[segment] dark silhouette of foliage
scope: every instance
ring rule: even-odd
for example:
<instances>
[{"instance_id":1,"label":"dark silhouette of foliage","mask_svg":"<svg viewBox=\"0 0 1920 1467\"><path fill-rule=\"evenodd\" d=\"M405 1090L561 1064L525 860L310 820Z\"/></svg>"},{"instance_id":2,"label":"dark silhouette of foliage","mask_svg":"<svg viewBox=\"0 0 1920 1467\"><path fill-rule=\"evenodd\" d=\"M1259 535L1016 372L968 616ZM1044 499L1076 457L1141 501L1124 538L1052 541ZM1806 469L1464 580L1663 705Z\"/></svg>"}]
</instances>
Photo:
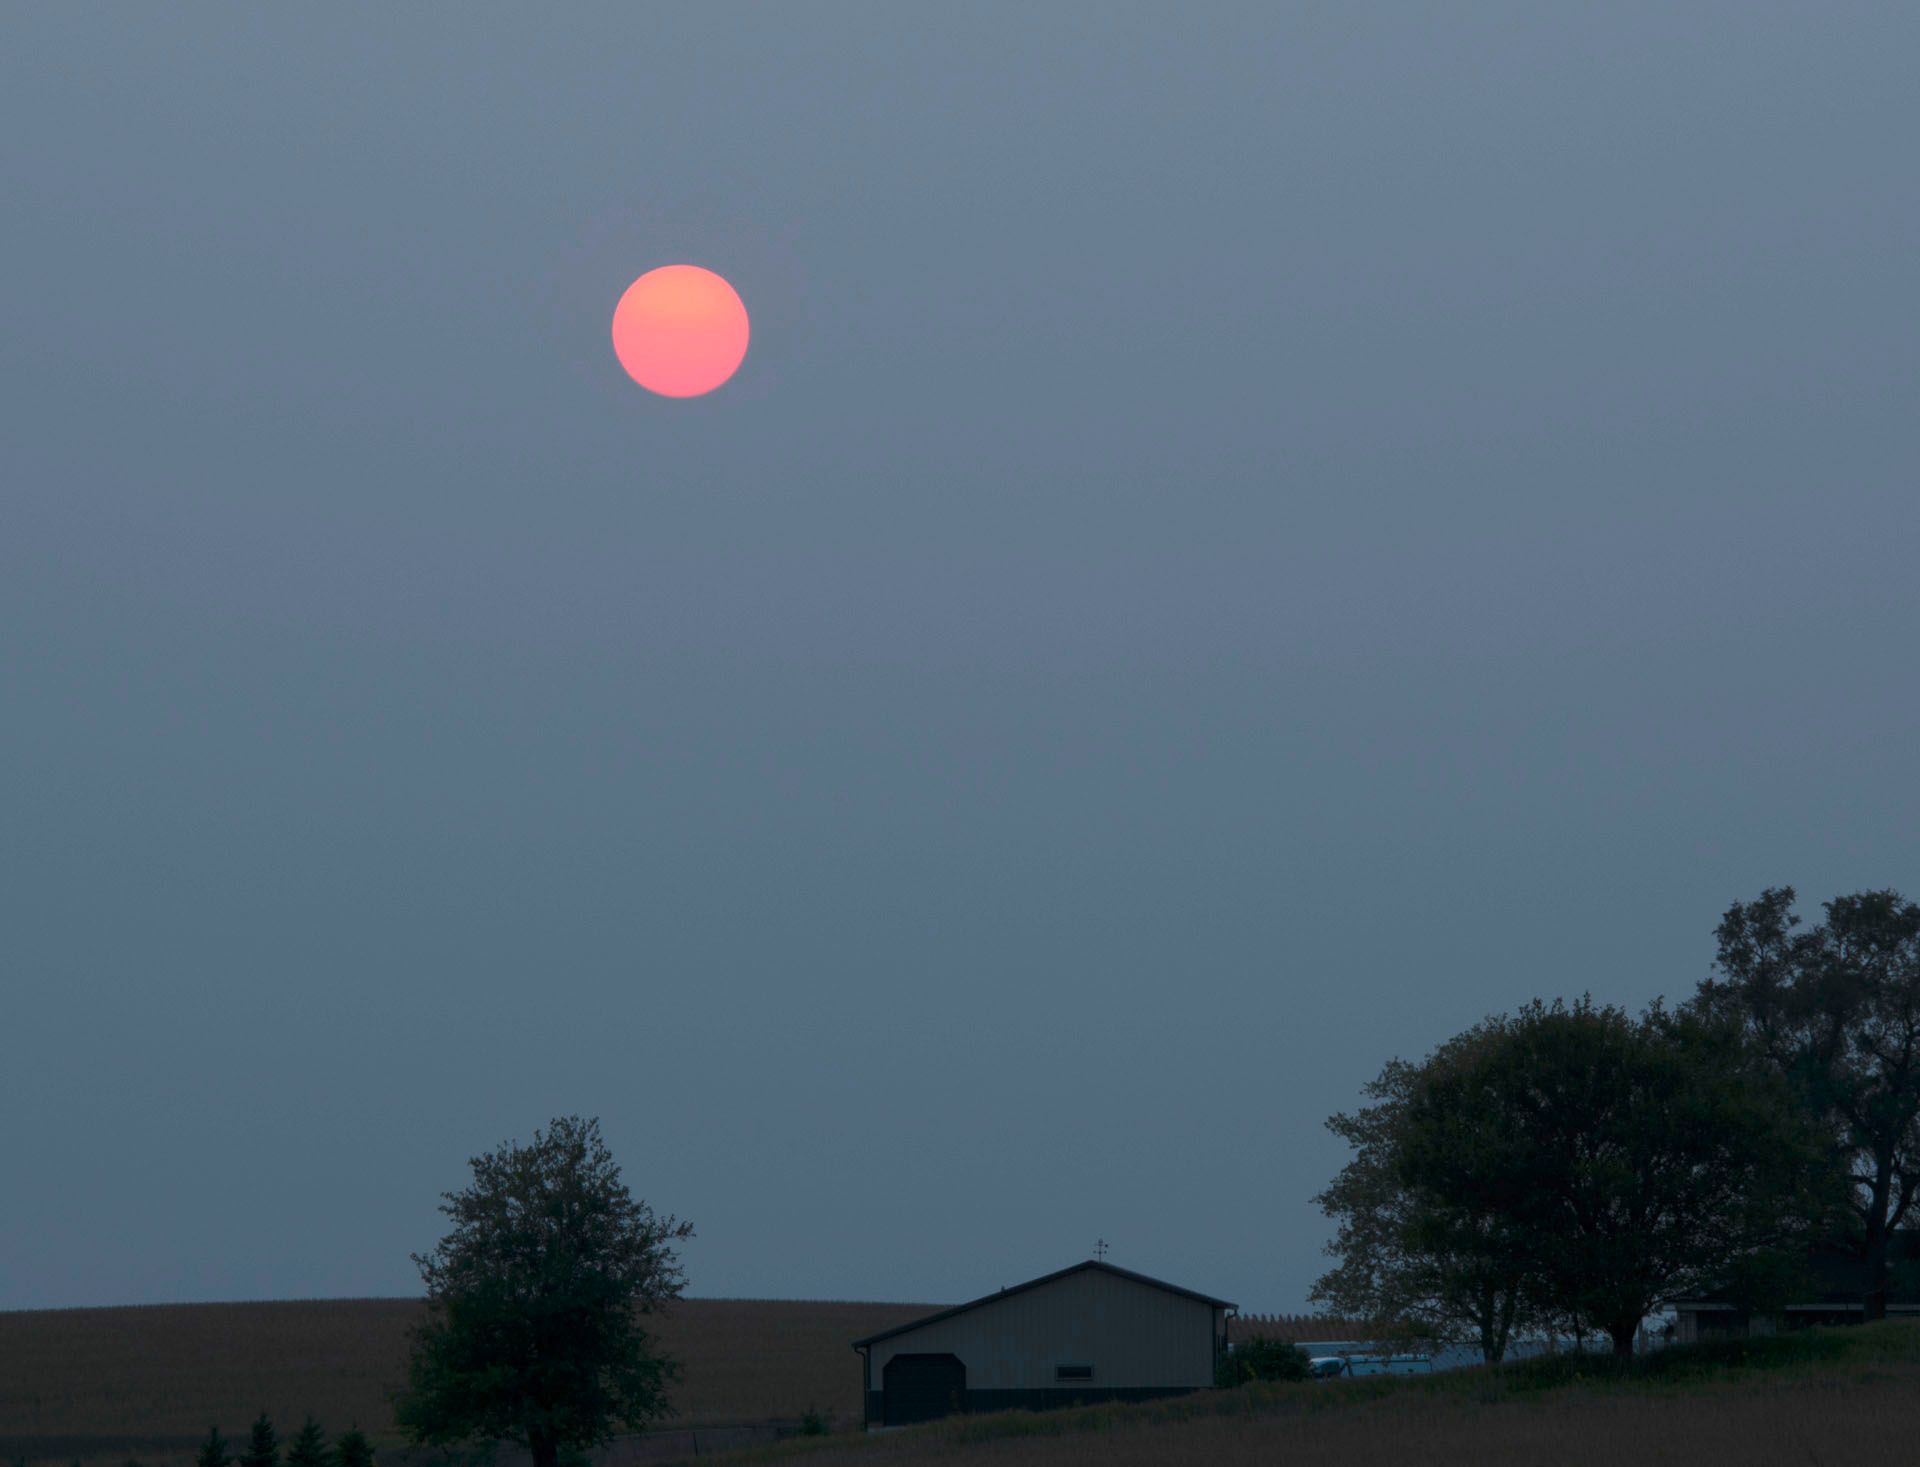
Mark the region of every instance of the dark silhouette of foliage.
<instances>
[{"instance_id":1,"label":"dark silhouette of foliage","mask_svg":"<svg viewBox=\"0 0 1920 1467\"><path fill-rule=\"evenodd\" d=\"M1488 1364L1500 1361L1516 1328L1537 1322L1525 1289L1526 1258L1503 1218L1463 1211L1441 1219L1428 1214L1401 1176L1409 1103L1422 1079L1459 1060L1485 1039L1484 1026L1455 1038L1419 1066L1395 1059L1364 1090L1372 1105L1328 1119L1327 1127L1353 1147L1354 1157L1315 1201L1338 1226L1325 1251L1340 1263L1316 1282L1309 1298L1349 1317L1371 1321L1369 1335L1407 1344L1419 1339L1472 1340Z\"/></svg>"},{"instance_id":2,"label":"dark silhouette of foliage","mask_svg":"<svg viewBox=\"0 0 1920 1467\"><path fill-rule=\"evenodd\" d=\"M1799 1246L1831 1225L1839 1183L1824 1137L1781 1083L1759 1071L1735 1030L1690 1012L1675 1015L1656 1005L1642 1018L1583 999L1574 1005L1533 1003L1513 1017L1489 1021L1460 1060L1422 1076L1409 1097L1397 1172L1415 1195L1414 1236L1455 1246L1485 1228L1502 1255L1523 1259L1526 1294L1550 1313L1599 1326L1618 1355L1630 1355L1638 1324L1661 1302L1717 1283L1735 1263L1765 1250Z\"/></svg>"},{"instance_id":3,"label":"dark silhouette of foliage","mask_svg":"<svg viewBox=\"0 0 1920 1467\"><path fill-rule=\"evenodd\" d=\"M308 1414L300 1429L288 1445L285 1459L286 1467L332 1467L332 1453L329 1449L323 1429L312 1416Z\"/></svg>"},{"instance_id":4,"label":"dark silhouette of foliage","mask_svg":"<svg viewBox=\"0 0 1920 1467\"><path fill-rule=\"evenodd\" d=\"M280 1455L276 1432L267 1413L263 1410L254 1421L250 1430L248 1445L239 1458L240 1467L278 1467Z\"/></svg>"},{"instance_id":5,"label":"dark silhouette of foliage","mask_svg":"<svg viewBox=\"0 0 1920 1467\"><path fill-rule=\"evenodd\" d=\"M374 1454L369 1439L356 1423L337 1439L334 1450L335 1467L374 1467Z\"/></svg>"},{"instance_id":6,"label":"dark silhouette of foliage","mask_svg":"<svg viewBox=\"0 0 1920 1467\"><path fill-rule=\"evenodd\" d=\"M1792 887L1767 889L1755 902L1730 906L1718 928L1717 976L1702 983L1695 1007L1742 1025L1771 1069L1788 1082L1804 1106L1821 1119L1849 1170L1854 1191L1851 1231L1867 1270L1866 1318L1885 1315L1890 1237L1907 1216L1920 1183L1920 907L1890 890L1855 893L1825 903L1826 922L1806 928L1792 910L1796 897Z\"/></svg>"},{"instance_id":7,"label":"dark silhouette of foliage","mask_svg":"<svg viewBox=\"0 0 1920 1467\"><path fill-rule=\"evenodd\" d=\"M1216 1361L1216 1387L1229 1388L1253 1381L1297 1381L1311 1378L1311 1362L1305 1351L1290 1343L1258 1337L1235 1343L1233 1350L1221 1352Z\"/></svg>"},{"instance_id":8,"label":"dark silhouette of foliage","mask_svg":"<svg viewBox=\"0 0 1920 1467\"><path fill-rule=\"evenodd\" d=\"M1849 1341L1832 1330L1803 1330L1781 1335L1743 1336L1674 1346L1627 1358L1608 1353L1571 1351L1538 1356L1504 1365L1499 1376L1502 1388L1515 1393L1554 1390L1590 1382L1619 1383L1642 1381L1669 1384L1722 1379L1732 1372L1800 1369L1850 1358Z\"/></svg>"},{"instance_id":9,"label":"dark silhouette of foliage","mask_svg":"<svg viewBox=\"0 0 1920 1467\"><path fill-rule=\"evenodd\" d=\"M472 1160L473 1181L463 1192L445 1194L442 1210L454 1225L431 1254L414 1256L426 1286L429 1318L415 1334L407 1389L397 1403L397 1421L416 1444L441 1445L477 1438L513 1441L529 1449L535 1467L557 1467L563 1453L578 1453L608 1440L616 1427L637 1431L670 1410L664 1394L678 1367L656 1349L640 1321L677 1298L685 1284L673 1245L693 1235L691 1225L657 1215L628 1191L593 1119L558 1118L526 1146L510 1143Z\"/></svg>"},{"instance_id":10,"label":"dark silhouette of foliage","mask_svg":"<svg viewBox=\"0 0 1920 1467\"><path fill-rule=\"evenodd\" d=\"M217 1427L210 1428L208 1436L199 1449L196 1456L196 1467L227 1467L232 1460L228 1448L228 1444Z\"/></svg>"}]
</instances>

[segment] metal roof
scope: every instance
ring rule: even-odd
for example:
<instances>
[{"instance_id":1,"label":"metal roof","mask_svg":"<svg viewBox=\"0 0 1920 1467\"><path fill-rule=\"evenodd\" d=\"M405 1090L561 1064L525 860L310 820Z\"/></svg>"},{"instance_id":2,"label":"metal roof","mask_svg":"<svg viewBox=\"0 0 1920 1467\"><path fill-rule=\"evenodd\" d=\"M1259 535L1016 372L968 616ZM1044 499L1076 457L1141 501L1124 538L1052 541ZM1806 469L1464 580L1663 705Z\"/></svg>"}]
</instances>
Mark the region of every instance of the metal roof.
<instances>
[{"instance_id":1,"label":"metal roof","mask_svg":"<svg viewBox=\"0 0 1920 1467\"><path fill-rule=\"evenodd\" d=\"M938 1312L852 1342L852 1349L859 1350L879 1342L1051 1283L1083 1271L1092 1270L1154 1288L1217 1308L1238 1309L1235 1304L1097 1260L1089 1260Z\"/></svg>"}]
</instances>

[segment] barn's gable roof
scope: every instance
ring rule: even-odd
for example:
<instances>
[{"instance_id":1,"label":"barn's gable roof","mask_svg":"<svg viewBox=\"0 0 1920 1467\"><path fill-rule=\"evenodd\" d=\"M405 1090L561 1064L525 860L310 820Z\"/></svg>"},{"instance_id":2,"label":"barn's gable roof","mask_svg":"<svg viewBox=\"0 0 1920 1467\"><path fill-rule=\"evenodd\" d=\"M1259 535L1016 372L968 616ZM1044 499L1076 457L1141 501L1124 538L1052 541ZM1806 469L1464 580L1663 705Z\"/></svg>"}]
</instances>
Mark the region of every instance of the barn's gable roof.
<instances>
[{"instance_id":1,"label":"barn's gable roof","mask_svg":"<svg viewBox=\"0 0 1920 1467\"><path fill-rule=\"evenodd\" d=\"M998 1291L966 1303L951 1307L853 1342L852 1348L859 1350L888 1339L1049 1284L1081 1272L1091 1270L1157 1289L1216 1308L1236 1309L1238 1305L1097 1260L1088 1260L1063 1269Z\"/></svg>"}]
</instances>

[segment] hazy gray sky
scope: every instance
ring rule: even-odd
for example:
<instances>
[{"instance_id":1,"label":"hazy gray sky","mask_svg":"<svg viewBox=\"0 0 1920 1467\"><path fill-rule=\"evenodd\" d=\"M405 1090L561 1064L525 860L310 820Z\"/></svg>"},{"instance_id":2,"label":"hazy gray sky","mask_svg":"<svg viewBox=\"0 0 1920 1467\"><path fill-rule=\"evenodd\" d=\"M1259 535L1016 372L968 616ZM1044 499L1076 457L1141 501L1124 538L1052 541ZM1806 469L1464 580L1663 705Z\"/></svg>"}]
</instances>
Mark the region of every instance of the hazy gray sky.
<instances>
[{"instance_id":1,"label":"hazy gray sky","mask_svg":"<svg viewBox=\"0 0 1920 1467\"><path fill-rule=\"evenodd\" d=\"M8 6L0 20L0 1306L408 1292L467 1156L565 1112L597 1113L637 1192L700 1228L686 1255L692 1293L955 1300L1078 1260L1104 1235L1115 1261L1264 1309L1301 1307L1327 1230L1310 1201L1344 1157L1321 1123L1382 1066L1535 995L1681 996L1706 972L1717 914L1769 884L1920 891L1920 503L1919 7L1836 3L1081 6L1014 4L555 9ZM607 321L631 278L672 260L719 269L752 311L753 349L732 385L692 403L650 399L619 372Z\"/></svg>"}]
</instances>

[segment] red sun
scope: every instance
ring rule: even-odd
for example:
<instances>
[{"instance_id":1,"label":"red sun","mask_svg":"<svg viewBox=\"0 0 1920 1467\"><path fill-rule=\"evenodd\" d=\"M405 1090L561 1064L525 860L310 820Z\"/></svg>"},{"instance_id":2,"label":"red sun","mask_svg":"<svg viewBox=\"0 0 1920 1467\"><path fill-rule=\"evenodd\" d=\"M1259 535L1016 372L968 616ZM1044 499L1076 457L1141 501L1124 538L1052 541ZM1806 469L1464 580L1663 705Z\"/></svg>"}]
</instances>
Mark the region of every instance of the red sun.
<instances>
[{"instance_id":1,"label":"red sun","mask_svg":"<svg viewBox=\"0 0 1920 1467\"><path fill-rule=\"evenodd\" d=\"M675 264L652 269L631 283L618 302L612 320L612 344L623 369L641 386L663 396L681 398L703 395L719 387L733 375L746 354L749 338L749 318L740 297L723 277L695 265Z\"/></svg>"}]
</instances>

